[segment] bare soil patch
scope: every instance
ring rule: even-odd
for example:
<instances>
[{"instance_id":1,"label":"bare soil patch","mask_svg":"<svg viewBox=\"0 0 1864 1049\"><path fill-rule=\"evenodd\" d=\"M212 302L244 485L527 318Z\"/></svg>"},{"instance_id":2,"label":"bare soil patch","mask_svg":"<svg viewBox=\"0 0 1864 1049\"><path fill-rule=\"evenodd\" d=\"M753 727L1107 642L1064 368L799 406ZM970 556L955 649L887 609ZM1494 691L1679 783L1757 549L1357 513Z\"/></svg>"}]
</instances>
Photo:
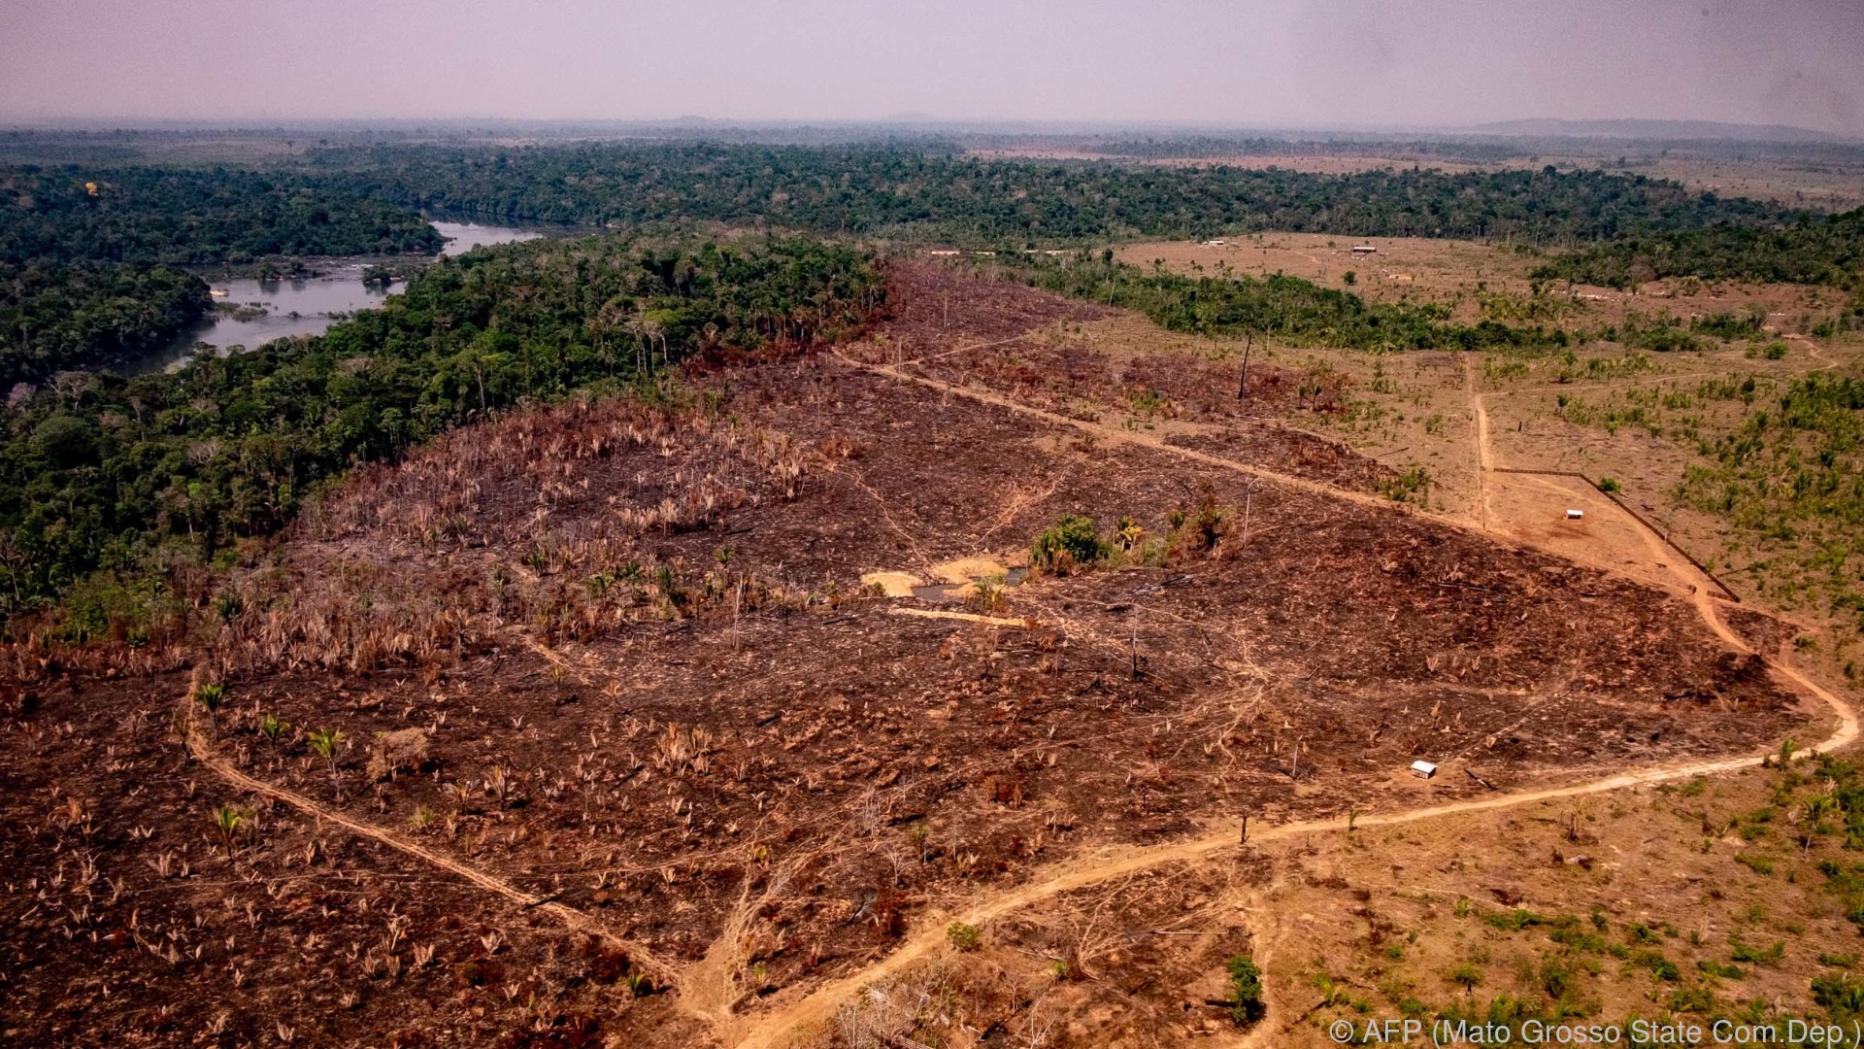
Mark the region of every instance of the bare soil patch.
<instances>
[{"instance_id":1,"label":"bare soil patch","mask_svg":"<svg viewBox=\"0 0 1864 1049\"><path fill-rule=\"evenodd\" d=\"M1804 714L1757 661L1723 650L1688 606L1661 591L1405 511L1273 483L1162 447L1135 445L818 356L691 371L691 395L667 405L579 401L493 420L349 482L278 551L247 568L198 674L110 682L48 668L20 686L3 737L4 832L12 884L0 950L14 960L3 1024L29 1043L71 1036L241 1044L282 1023L303 1043L556 1045L725 1042L744 1020L888 954L905 930L944 907L1014 886L1099 846L1160 844L1239 822L1390 809L1763 745L1803 725ZM1085 413L1137 376L1163 390L1189 361L1046 345L1040 332L1095 315L1025 288L906 271L896 312L852 358L964 352L913 365L1003 394L1046 406L1052 387L1008 382L1012 362L1078 363L1070 404ZM215 747L239 768L591 916L606 929L686 968L664 988L540 914L230 791L185 756L172 729L175 706L203 681L226 689L202 715ZM1073 512L1166 539L1159 556L1027 579L975 611L1026 625L892 615L920 601L874 595L861 577L988 555L1009 564L1040 531ZM1235 926L1203 928L1186 960L1145 936L1207 883L1146 881L1116 907L1117 945L1081 960L1120 989L1085 982L1076 997L1129 1040L1164 1021L1189 973L1243 942ZM1370 482L1378 470L1328 441L1277 428L1272 380L1241 411L1182 392L1181 438L1233 458L1335 483ZM999 949L1047 953L1096 906L1068 900L1055 916L1004 929ZM252 807L230 861L214 858L220 804ZM385 738L421 729L417 756L395 761ZM1404 772L1420 756L1444 770L1428 783ZM186 873L156 874L165 852L190 860ZM220 1003L178 989L228 983Z\"/></svg>"}]
</instances>

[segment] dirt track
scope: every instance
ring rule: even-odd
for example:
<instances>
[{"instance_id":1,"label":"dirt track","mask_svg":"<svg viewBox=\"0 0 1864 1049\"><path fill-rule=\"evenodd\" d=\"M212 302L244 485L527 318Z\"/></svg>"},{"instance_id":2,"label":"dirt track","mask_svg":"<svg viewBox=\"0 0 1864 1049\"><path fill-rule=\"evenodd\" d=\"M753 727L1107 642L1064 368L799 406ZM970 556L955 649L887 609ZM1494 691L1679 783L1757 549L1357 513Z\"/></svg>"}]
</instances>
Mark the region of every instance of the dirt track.
<instances>
[{"instance_id":1,"label":"dirt track","mask_svg":"<svg viewBox=\"0 0 1864 1049\"><path fill-rule=\"evenodd\" d=\"M947 921L982 924L1064 893L1169 864L1204 861L1239 846L1234 828L1210 826L1196 836L1160 844L1108 848L1071 858L1024 883L941 915L924 915L885 957L791 999L779 992L768 1000L776 1007L762 1014L734 1015L715 959L685 966L659 958L633 941L623 941L586 913L521 890L509 882L374 825L347 817L298 793L250 777L222 758L195 724L191 708L183 715L189 753L230 784L273 798L362 837L377 841L516 903L544 911L568 927L594 935L622 949L660 982L679 991L680 1007L710 1023L725 1044L768 1047L781 1046L831 1020L843 1002L863 986L899 973L942 950ZM1060 415L997 394L842 357L852 367L897 382L911 383L1061 427L1073 428L1110 443L1139 445L1209 467L1241 473L1295 492L1392 511L1390 501L1174 444L1156 436ZM1673 763L1578 784L1492 795L1459 802L1360 816L1354 822L1361 827L1399 825L1460 813L1481 812L1753 767L1763 759L1757 755ZM1752 652L1722 621L1715 601L1647 529L1620 510L1631 545L1621 553L1663 570L1653 581L1688 594L1705 624L1730 650ZM1847 703L1789 667L1767 662L1776 675L1828 706L1838 718L1833 732L1810 751L1825 752L1849 746L1858 736L1857 717ZM1252 831L1248 844L1255 846L1347 830L1347 817L1291 821ZM1530 538L1492 525L1487 498L1477 501L1483 520L1474 525L1436 520L1432 523L1483 534ZM1493 467L1483 409L1471 383L1484 486ZM906 614L975 621L998 626L1022 626L1024 621L949 612L899 609ZM553 663L561 663L554 653L538 648Z\"/></svg>"},{"instance_id":2,"label":"dirt track","mask_svg":"<svg viewBox=\"0 0 1864 1049\"><path fill-rule=\"evenodd\" d=\"M197 722L194 701L185 695L178 707L184 740L191 756L229 784L261 796L275 799L316 819L387 846L454 875L493 894L551 915L570 929L592 935L627 953L632 962L664 985L678 990L681 985L681 968L657 957L643 946L615 935L598 921L581 911L524 891L501 878L427 848L401 834L344 815L298 793L249 776L220 756Z\"/></svg>"},{"instance_id":3,"label":"dirt track","mask_svg":"<svg viewBox=\"0 0 1864 1049\"><path fill-rule=\"evenodd\" d=\"M831 1020L841 1004L862 987L900 973L941 949L948 920L979 925L1057 895L1170 863L1197 861L1240 846L1235 833L1226 828L1189 840L1162 845L1103 851L1067 862L1046 877L990 897L958 912L925 920L889 955L867 968L835 980L739 1029L730 1041L741 1049L774 1049ZM1249 834L1248 845L1256 846L1321 833L1345 832L1349 827L1394 826L1460 814L1484 812L1758 767L1769 755L1757 755L1673 764L1566 786L1528 790L1395 812L1286 823ZM1109 440L1143 443L1305 490L1325 489L1311 482L1154 442L1141 435L1054 415L990 394L843 358L850 364L880 374L1092 432ZM1662 540L1620 509L1640 535L1648 555L1673 571L1673 585L1688 591L1703 622L1734 652L1757 654L1721 621L1715 600L1690 572L1672 565ZM1837 721L1829 736L1801 753L1831 753L1852 745L1860 734L1856 712L1849 703L1794 669L1762 656L1769 670L1828 707ZM1479 469L1484 476L1493 469L1485 414L1471 382L1471 398L1476 413ZM1329 491L1328 495L1371 501L1373 497ZM1267 1035L1267 1024L1255 1030L1251 1043ZM1488 515L1486 496L1477 502L1484 519Z\"/></svg>"}]
</instances>

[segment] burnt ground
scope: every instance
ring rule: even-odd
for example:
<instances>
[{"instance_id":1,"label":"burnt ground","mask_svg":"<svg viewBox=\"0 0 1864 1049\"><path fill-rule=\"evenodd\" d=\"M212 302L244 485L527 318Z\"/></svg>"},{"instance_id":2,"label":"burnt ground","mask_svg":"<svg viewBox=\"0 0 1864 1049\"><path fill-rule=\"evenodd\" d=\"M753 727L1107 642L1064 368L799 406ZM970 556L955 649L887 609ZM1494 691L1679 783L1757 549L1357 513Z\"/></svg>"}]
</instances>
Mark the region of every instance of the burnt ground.
<instances>
[{"instance_id":1,"label":"burnt ground","mask_svg":"<svg viewBox=\"0 0 1864 1049\"><path fill-rule=\"evenodd\" d=\"M1114 310L1040 293L1015 283L962 276L944 267L904 263L893 267L889 323L857 348L863 359L950 381L961 379L1016 395L1023 403L1095 418L1111 412L1215 422L1269 419L1283 423L1293 408L1323 410L1338 405L1343 379L1338 375L1321 376L1255 361L1251 364L1246 398L1237 398L1241 360L1220 362L1179 349L1133 352L1116 341L1081 338L1088 326L1120 315Z\"/></svg>"},{"instance_id":2,"label":"burnt ground","mask_svg":"<svg viewBox=\"0 0 1864 1049\"><path fill-rule=\"evenodd\" d=\"M1062 416L1160 432L1170 443L1220 452L1266 468L1360 490L1376 490L1396 476L1389 468L1357 453L1337 439L1299 428L1300 416L1340 412L1350 380L1336 372L1286 368L1256 359L1248 367L1246 396L1238 396L1243 377L1241 359L1220 361L1187 349L1181 340L1155 340L1137 347L1095 325L1118 315L1107 309L1033 292L1014 283L962 279L943 267L903 264L894 268L891 323L850 353L857 359L939 381L987 389ZM953 302L979 323L956 329L951 319Z\"/></svg>"},{"instance_id":3,"label":"burnt ground","mask_svg":"<svg viewBox=\"0 0 1864 1049\"><path fill-rule=\"evenodd\" d=\"M928 964L879 981L838 1010L829 1038L835 1045L1051 1045L1150 1046L1197 1041L1233 1029L1224 972L1230 957L1265 955L1234 900L1252 898L1277 873L1264 857L1246 854L1239 863L1164 864L1099 886L1064 893L978 931L976 941Z\"/></svg>"},{"instance_id":4,"label":"burnt ground","mask_svg":"<svg viewBox=\"0 0 1864 1049\"><path fill-rule=\"evenodd\" d=\"M886 954L902 930L939 905L1015 884L1096 844L1165 842L1224 823L1404 806L1690 756L1750 751L1789 732L1804 716L1756 662L1725 654L1687 606L1667 594L1371 502L1338 499L903 382L819 353L801 359L696 369L665 404L573 401L464 430L394 467L365 470L223 587L239 604L206 634L194 669L114 680L41 671L22 685L0 746L7 880L3 1032L15 1044L696 1044L707 1036L693 1009L744 1015ZM589 914L612 932L686 968L659 986L624 955L521 905L227 785L185 753L174 728L193 681L225 684L216 711L195 708L217 751L246 772ZM1133 551L1066 575L1038 574L974 606L1020 626L900 615L918 601L878 597L859 578L987 553L1013 564L1034 536L1069 512L1140 527ZM1040 359L1009 344L1082 309L1024 289L909 269L889 319L854 359L964 342ZM1216 430L1172 434L1239 461L1322 480L1378 475L1341 454L1304 464L1263 395L1235 419L1186 410ZM1179 1006L1136 985L1119 1025ZM245 810L229 851L211 815L218 805ZM1172 375L1182 362L1121 359L1104 368ZM1428 786L1403 773L1420 756L1445 768ZM342 733L329 761L311 746L318 730ZM1017 397L1024 389L972 371L968 380ZM1199 950L1216 958L1237 946L1218 935Z\"/></svg>"}]
</instances>

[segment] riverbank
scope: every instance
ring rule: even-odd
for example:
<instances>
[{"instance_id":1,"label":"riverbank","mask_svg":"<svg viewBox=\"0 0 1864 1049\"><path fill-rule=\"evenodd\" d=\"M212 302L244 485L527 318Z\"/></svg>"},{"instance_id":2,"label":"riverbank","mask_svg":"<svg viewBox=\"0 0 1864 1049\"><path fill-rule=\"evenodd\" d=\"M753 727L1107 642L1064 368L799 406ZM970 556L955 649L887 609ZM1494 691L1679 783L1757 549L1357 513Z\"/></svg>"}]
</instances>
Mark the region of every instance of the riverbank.
<instances>
[{"instance_id":1,"label":"riverbank","mask_svg":"<svg viewBox=\"0 0 1864 1049\"><path fill-rule=\"evenodd\" d=\"M446 242L441 252L433 257L361 256L304 260L308 273L271 280L254 274L210 280L214 302L220 306L155 353L110 366L109 370L130 376L172 370L193 357L204 346L217 353L254 348L281 338L318 334L360 310L375 308L405 285L402 279L364 284L365 270L386 264L401 268L425 265L438 258L487 247L560 235L565 231L540 227L503 226L431 220Z\"/></svg>"}]
</instances>

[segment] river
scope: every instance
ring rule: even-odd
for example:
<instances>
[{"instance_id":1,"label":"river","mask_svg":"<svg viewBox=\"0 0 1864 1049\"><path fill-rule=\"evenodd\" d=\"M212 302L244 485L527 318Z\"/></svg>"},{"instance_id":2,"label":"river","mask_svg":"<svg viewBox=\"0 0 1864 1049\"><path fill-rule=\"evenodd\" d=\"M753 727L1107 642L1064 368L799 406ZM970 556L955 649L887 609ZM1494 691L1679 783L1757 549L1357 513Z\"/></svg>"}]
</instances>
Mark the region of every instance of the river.
<instances>
[{"instance_id":1,"label":"river","mask_svg":"<svg viewBox=\"0 0 1864 1049\"><path fill-rule=\"evenodd\" d=\"M119 372L132 375L176 369L192 355L202 342L223 353L234 347L253 348L282 337L319 334L352 312L377 306L401 284L365 286L360 278L365 265L386 261L375 258L316 259L321 274L311 278L264 281L253 279L211 281L215 303L230 307L253 306L265 312L244 317L224 310L209 315L159 352L116 367ZM540 229L435 221L431 224L447 239L441 255L458 254L475 248L531 240L546 234Z\"/></svg>"}]
</instances>

